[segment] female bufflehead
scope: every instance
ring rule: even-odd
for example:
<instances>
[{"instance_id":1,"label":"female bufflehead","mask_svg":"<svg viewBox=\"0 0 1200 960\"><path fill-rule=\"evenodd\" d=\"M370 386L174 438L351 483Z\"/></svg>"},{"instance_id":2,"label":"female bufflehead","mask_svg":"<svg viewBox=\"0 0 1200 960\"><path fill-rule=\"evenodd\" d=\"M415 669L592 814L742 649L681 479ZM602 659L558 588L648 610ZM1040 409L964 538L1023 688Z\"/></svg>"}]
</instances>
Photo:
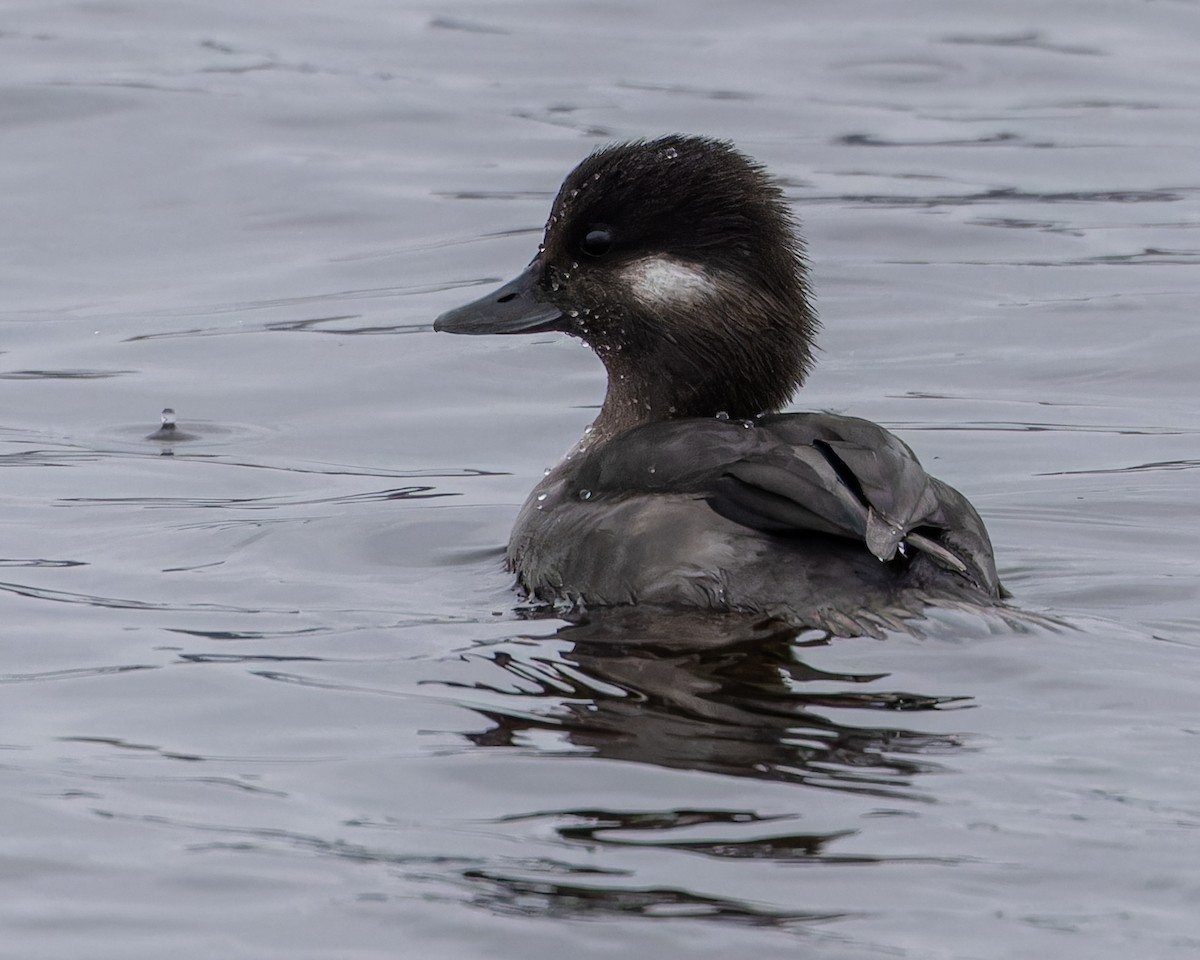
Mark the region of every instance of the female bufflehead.
<instances>
[{"instance_id":1,"label":"female bufflehead","mask_svg":"<svg viewBox=\"0 0 1200 960\"><path fill-rule=\"evenodd\" d=\"M874 632L917 614L929 603L992 605L1003 596L984 524L964 496L926 473L906 444L871 421L822 413L778 414L811 367L817 321L810 304L802 242L779 188L761 167L725 141L675 135L600 148L572 171L557 194L537 255L517 278L481 299L439 316L434 330L466 334L565 332L591 345L607 369L608 389L599 416L577 447L536 486L516 520L507 556L521 590L534 600L606 606L637 603L754 612L843 633Z\"/></svg>"}]
</instances>

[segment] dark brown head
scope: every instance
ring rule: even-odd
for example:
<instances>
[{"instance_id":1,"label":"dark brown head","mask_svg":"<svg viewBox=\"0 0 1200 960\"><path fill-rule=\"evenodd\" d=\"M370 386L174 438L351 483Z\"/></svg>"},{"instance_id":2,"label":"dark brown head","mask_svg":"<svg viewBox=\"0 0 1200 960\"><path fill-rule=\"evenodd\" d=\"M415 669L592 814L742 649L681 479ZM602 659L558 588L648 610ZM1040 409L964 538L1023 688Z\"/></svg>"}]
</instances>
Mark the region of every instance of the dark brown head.
<instances>
[{"instance_id":1,"label":"dark brown head","mask_svg":"<svg viewBox=\"0 0 1200 960\"><path fill-rule=\"evenodd\" d=\"M554 203L539 253L518 278L484 298L439 317L434 328L458 333L513 333L557 330L579 337L593 347L609 372L609 389L597 428L608 435L646 421L723 413L742 419L783 406L803 380L811 363L811 346L817 323L809 302L802 245L781 192L763 168L723 141L675 135L602 148L584 160L566 179Z\"/></svg>"}]
</instances>

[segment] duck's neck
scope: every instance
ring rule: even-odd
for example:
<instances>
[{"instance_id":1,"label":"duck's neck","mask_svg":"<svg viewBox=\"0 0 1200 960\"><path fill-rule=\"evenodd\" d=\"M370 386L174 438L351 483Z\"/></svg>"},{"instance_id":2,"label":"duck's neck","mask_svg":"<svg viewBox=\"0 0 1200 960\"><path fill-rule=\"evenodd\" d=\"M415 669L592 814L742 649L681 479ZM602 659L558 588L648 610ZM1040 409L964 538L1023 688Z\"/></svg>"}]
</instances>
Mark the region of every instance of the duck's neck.
<instances>
[{"instance_id":1,"label":"duck's neck","mask_svg":"<svg viewBox=\"0 0 1200 960\"><path fill-rule=\"evenodd\" d=\"M726 371L713 371L711 359L707 364L687 362L687 357L676 354L670 358L631 358L626 354L600 354L608 373L607 391L600 413L585 440L588 445L609 440L635 427L648 423L672 419L720 417L747 419L776 409L782 404L779 399L756 388L752 382L738 382Z\"/></svg>"}]
</instances>

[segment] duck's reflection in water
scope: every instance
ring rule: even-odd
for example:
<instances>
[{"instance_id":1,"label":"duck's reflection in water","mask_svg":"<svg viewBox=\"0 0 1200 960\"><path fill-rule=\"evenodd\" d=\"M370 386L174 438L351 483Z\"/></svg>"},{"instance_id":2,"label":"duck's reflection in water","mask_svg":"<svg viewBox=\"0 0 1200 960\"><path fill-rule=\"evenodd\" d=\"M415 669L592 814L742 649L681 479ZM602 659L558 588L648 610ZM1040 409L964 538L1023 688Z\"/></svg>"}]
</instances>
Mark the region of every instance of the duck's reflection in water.
<instances>
[{"instance_id":1,"label":"duck's reflection in water","mask_svg":"<svg viewBox=\"0 0 1200 960\"><path fill-rule=\"evenodd\" d=\"M830 637L770 620L630 609L607 612L561 627L554 637L571 645L554 650L510 645L486 655L508 675L503 684L475 681L474 688L518 696L526 707L533 696L535 710L474 705L493 725L469 737L479 746L513 746L531 731L552 730L575 747L589 748L597 756L665 767L800 783L811 786L893 797L918 798L913 786L916 775L939 767L932 757L962 749L957 735L921 732L883 718L959 705L971 698L877 689L888 674L829 673L804 662L805 649L828 646ZM878 710L882 723L867 726L838 719L839 712Z\"/></svg>"},{"instance_id":2,"label":"duck's reflection in water","mask_svg":"<svg viewBox=\"0 0 1200 960\"><path fill-rule=\"evenodd\" d=\"M641 871L620 853L634 849L698 856L712 864L751 860L795 864L943 863L947 860L841 843L860 832L860 814L933 799L919 787L920 775L942 769L939 760L965 748L959 735L914 730L912 713L962 705L971 698L887 690L885 673L835 673L816 668L805 659L838 640L773 621L626 609L575 622L539 637L533 630L476 653L504 675L482 678L476 658L472 681L453 684L473 690L467 705L488 720L487 728L467 735L479 747L537 748L587 753L598 758L798 785L795 809L780 811L778 790L768 791L771 810L717 809L701 803L655 808L653 802L629 806L627 792L617 790L585 807L556 807L551 798L538 808L501 818L510 830L553 831L561 844L579 849L583 862L497 863L464 871L476 904L491 911L524 915L682 917L785 927L834 920L848 912L794 900L805 895L788 885L774 904L729 895L723 870L689 868L680 885L640 884ZM848 809L841 800L818 805L824 813L812 821L814 795L805 788L853 793L860 799ZM879 724L867 723L863 711L877 711Z\"/></svg>"}]
</instances>

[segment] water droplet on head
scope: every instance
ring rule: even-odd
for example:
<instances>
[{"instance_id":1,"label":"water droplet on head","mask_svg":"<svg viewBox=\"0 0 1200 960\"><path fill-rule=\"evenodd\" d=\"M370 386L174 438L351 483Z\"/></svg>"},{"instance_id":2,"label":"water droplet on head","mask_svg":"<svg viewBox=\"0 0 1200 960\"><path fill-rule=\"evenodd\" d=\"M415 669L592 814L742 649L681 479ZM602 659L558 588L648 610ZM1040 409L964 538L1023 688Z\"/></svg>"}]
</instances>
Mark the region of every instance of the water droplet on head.
<instances>
[{"instance_id":1,"label":"water droplet on head","mask_svg":"<svg viewBox=\"0 0 1200 960\"><path fill-rule=\"evenodd\" d=\"M586 501L591 499L592 495L592 491L585 488L580 490L578 495L580 500Z\"/></svg>"},{"instance_id":2,"label":"water droplet on head","mask_svg":"<svg viewBox=\"0 0 1200 960\"><path fill-rule=\"evenodd\" d=\"M552 467L546 467L543 472L543 476L549 476L552 471Z\"/></svg>"},{"instance_id":3,"label":"water droplet on head","mask_svg":"<svg viewBox=\"0 0 1200 960\"><path fill-rule=\"evenodd\" d=\"M650 466L647 471L651 474L655 474L656 472L656 467L654 466Z\"/></svg>"},{"instance_id":4,"label":"water droplet on head","mask_svg":"<svg viewBox=\"0 0 1200 960\"><path fill-rule=\"evenodd\" d=\"M580 315L579 310L575 309L568 310L568 315L572 318L578 318Z\"/></svg>"},{"instance_id":5,"label":"water droplet on head","mask_svg":"<svg viewBox=\"0 0 1200 960\"><path fill-rule=\"evenodd\" d=\"M586 425L583 431L584 436L586 436L593 432L594 428L594 423Z\"/></svg>"},{"instance_id":6,"label":"water droplet on head","mask_svg":"<svg viewBox=\"0 0 1200 960\"><path fill-rule=\"evenodd\" d=\"M673 147L666 147L660 152L660 156L664 159L669 160L677 159L678 155L677 149Z\"/></svg>"},{"instance_id":7,"label":"water droplet on head","mask_svg":"<svg viewBox=\"0 0 1200 960\"><path fill-rule=\"evenodd\" d=\"M749 429L754 427L753 421L746 419L741 421L743 427Z\"/></svg>"},{"instance_id":8,"label":"water droplet on head","mask_svg":"<svg viewBox=\"0 0 1200 960\"><path fill-rule=\"evenodd\" d=\"M726 421L730 420L729 415L726 411L719 411L715 414L715 418L719 420Z\"/></svg>"},{"instance_id":9,"label":"water droplet on head","mask_svg":"<svg viewBox=\"0 0 1200 960\"><path fill-rule=\"evenodd\" d=\"M545 493L542 493L537 496L537 501L542 502L546 500L549 495Z\"/></svg>"}]
</instances>

